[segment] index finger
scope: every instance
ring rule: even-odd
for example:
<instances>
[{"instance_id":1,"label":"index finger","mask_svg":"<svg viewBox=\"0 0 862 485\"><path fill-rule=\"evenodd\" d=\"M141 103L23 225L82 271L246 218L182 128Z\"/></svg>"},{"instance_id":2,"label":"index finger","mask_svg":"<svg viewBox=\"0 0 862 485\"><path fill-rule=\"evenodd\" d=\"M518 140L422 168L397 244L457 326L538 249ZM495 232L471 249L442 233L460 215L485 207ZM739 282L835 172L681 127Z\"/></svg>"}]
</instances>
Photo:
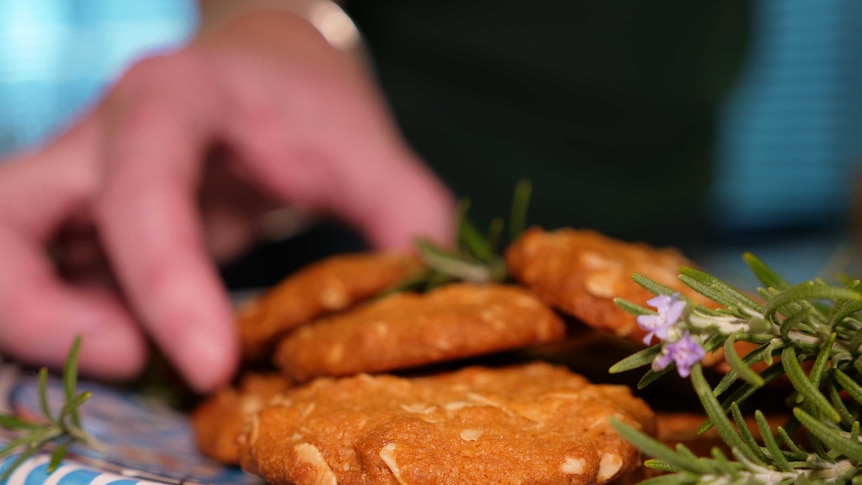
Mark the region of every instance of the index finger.
<instances>
[{"instance_id":1,"label":"index finger","mask_svg":"<svg viewBox=\"0 0 862 485\"><path fill-rule=\"evenodd\" d=\"M208 103L207 84L193 82L200 77L196 67L176 58L139 67L172 75L180 84L159 83L160 92L140 91L131 80L131 86L120 85L116 94L124 111L107 113L116 116L103 161L107 166L102 192L98 197L96 211L102 239L123 288L133 308L149 333L190 384L198 391L208 391L228 380L237 366L238 352L232 315L226 292L206 251L195 203L195 192L205 149L213 135L214 103ZM145 78L153 73L130 73L129 79Z\"/></svg>"}]
</instances>

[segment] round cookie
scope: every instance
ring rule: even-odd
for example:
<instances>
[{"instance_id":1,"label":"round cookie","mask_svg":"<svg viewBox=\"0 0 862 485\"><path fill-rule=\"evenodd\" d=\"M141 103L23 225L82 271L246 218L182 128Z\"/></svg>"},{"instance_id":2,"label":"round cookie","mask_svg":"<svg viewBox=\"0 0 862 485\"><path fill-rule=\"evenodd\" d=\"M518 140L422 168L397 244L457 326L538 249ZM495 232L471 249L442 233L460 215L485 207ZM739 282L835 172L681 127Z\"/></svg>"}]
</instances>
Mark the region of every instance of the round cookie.
<instances>
[{"instance_id":1,"label":"round cookie","mask_svg":"<svg viewBox=\"0 0 862 485\"><path fill-rule=\"evenodd\" d=\"M305 267L259 297L248 302L239 309L237 317L242 354L246 361L260 361L270 357L273 344L280 337L295 327L324 315L344 310L394 285L406 277L421 270L423 265L414 257L403 253L368 253L334 256Z\"/></svg>"},{"instance_id":2,"label":"round cookie","mask_svg":"<svg viewBox=\"0 0 862 485\"><path fill-rule=\"evenodd\" d=\"M245 420L251 415L256 413L272 398L292 385L290 381L280 374L258 374L250 373L243 376L237 388L227 387L221 389L196 407L191 416L191 422L199 450L208 457L227 464L237 464L239 460L237 438L243 428Z\"/></svg>"},{"instance_id":3,"label":"round cookie","mask_svg":"<svg viewBox=\"0 0 862 485\"><path fill-rule=\"evenodd\" d=\"M639 453L610 426L609 416L654 435L654 414L624 386L595 385L563 368L539 362L496 369L475 366L451 373L412 379L383 375L373 377L365 374L341 379L323 378L287 391L251 419L240 438L241 466L275 484L379 484L572 483L603 483L620 476L637 465Z\"/></svg>"},{"instance_id":4,"label":"round cookie","mask_svg":"<svg viewBox=\"0 0 862 485\"><path fill-rule=\"evenodd\" d=\"M641 243L629 243L613 239L594 231L567 229L546 232L538 228L530 228L506 250L506 261L513 276L548 305L573 316L592 327L609 330L620 336L628 336L639 341L647 334L636 324L636 317L619 308L613 300L618 297L643 306L654 295L633 281L632 274L639 273L677 291L696 302L715 307L713 303L678 280L679 268L696 266L675 249L669 248L660 249Z\"/></svg>"},{"instance_id":5,"label":"round cookie","mask_svg":"<svg viewBox=\"0 0 862 485\"><path fill-rule=\"evenodd\" d=\"M561 319L534 296L522 288L495 284L479 285L461 283L448 285L422 295L407 293L393 295L302 327L286 336L276 349L274 363L287 375L301 382L320 376L343 376L366 372L370 373L402 369L559 340L564 337L565 327Z\"/></svg>"}]
</instances>

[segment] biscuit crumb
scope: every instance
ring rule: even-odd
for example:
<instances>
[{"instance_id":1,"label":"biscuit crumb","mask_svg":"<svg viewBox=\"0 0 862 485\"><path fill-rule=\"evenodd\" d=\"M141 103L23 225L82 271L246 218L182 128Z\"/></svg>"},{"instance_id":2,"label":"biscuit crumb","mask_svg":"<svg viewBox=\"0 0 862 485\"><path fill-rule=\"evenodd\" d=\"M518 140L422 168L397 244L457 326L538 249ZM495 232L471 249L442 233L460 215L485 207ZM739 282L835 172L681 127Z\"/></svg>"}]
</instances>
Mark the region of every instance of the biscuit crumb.
<instances>
[{"instance_id":1,"label":"biscuit crumb","mask_svg":"<svg viewBox=\"0 0 862 485\"><path fill-rule=\"evenodd\" d=\"M326 309L332 311L343 309L351 303L345 289L341 286L332 285L323 289L319 296L320 304Z\"/></svg>"},{"instance_id":2,"label":"biscuit crumb","mask_svg":"<svg viewBox=\"0 0 862 485\"><path fill-rule=\"evenodd\" d=\"M321 452L316 446L310 443L304 442L295 445L293 449L299 459L307 463L313 467L316 472L314 483L321 485L337 485L337 480L335 474L326 461Z\"/></svg>"},{"instance_id":3,"label":"biscuit crumb","mask_svg":"<svg viewBox=\"0 0 862 485\"><path fill-rule=\"evenodd\" d=\"M258 438L259 422L257 415L250 415L247 424L247 432L243 434L247 437L247 442L249 446L254 446Z\"/></svg>"},{"instance_id":4,"label":"biscuit crumb","mask_svg":"<svg viewBox=\"0 0 862 485\"><path fill-rule=\"evenodd\" d=\"M585 282L585 287L588 293L596 297L603 298L612 298L617 294L616 287L622 275L617 271L610 271L606 270L594 273L588 277Z\"/></svg>"},{"instance_id":5,"label":"biscuit crumb","mask_svg":"<svg viewBox=\"0 0 862 485\"><path fill-rule=\"evenodd\" d=\"M389 334L389 325L384 321L379 321L374 324L374 330L379 336L384 337Z\"/></svg>"},{"instance_id":6,"label":"biscuit crumb","mask_svg":"<svg viewBox=\"0 0 862 485\"><path fill-rule=\"evenodd\" d=\"M403 403L400 407L404 410L410 413L425 414L431 413L436 410L436 406L425 403L417 403L409 405Z\"/></svg>"},{"instance_id":7,"label":"biscuit crumb","mask_svg":"<svg viewBox=\"0 0 862 485\"><path fill-rule=\"evenodd\" d=\"M308 417L313 411L315 407L315 403L311 402L304 408L300 416L300 421L301 421Z\"/></svg>"},{"instance_id":8,"label":"biscuit crumb","mask_svg":"<svg viewBox=\"0 0 862 485\"><path fill-rule=\"evenodd\" d=\"M380 457L388 467L399 484L404 485L408 485L401 476L401 471L395 459L394 452L396 448L396 443L390 443L381 448L379 455Z\"/></svg>"},{"instance_id":9,"label":"biscuit crumb","mask_svg":"<svg viewBox=\"0 0 862 485\"><path fill-rule=\"evenodd\" d=\"M483 430L476 429L472 429L468 428L461 431L460 436L462 440L469 441L475 441L484 434Z\"/></svg>"},{"instance_id":10,"label":"biscuit crumb","mask_svg":"<svg viewBox=\"0 0 862 485\"><path fill-rule=\"evenodd\" d=\"M566 456L564 462L560 468L563 473L570 474L579 475L584 472L585 463L583 459L578 459Z\"/></svg>"},{"instance_id":11,"label":"biscuit crumb","mask_svg":"<svg viewBox=\"0 0 862 485\"><path fill-rule=\"evenodd\" d=\"M601 459L597 478L600 480L608 480L621 470L623 462L620 456L611 454L604 454Z\"/></svg>"},{"instance_id":12,"label":"biscuit crumb","mask_svg":"<svg viewBox=\"0 0 862 485\"><path fill-rule=\"evenodd\" d=\"M454 401L443 404L443 407L448 411L457 411L466 407L471 406L471 404L465 401Z\"/></svg>"},{"instance_id":13,"label":"biscuit crumb","mask_svg":"<svg viewBox=\"0 0 862 485\"><path fill-rule=\"evenodd\" d=\"M611 266L611 261L596 252L587 250L580 254L580 261L586 268L591 269L604 269Z\"/></svg>"},{"instance_id":14,"label":"biscuit crumb","mask_svg":"<svg viewBox=\"0 0 862 485\"><path fill-rule=\"evenodd\" d=\"M344 346L340 343L335 343L330 349L326 356L328 360L332 362L336 362L340 361L344 353Z\"/></svg>"}]
</instances>

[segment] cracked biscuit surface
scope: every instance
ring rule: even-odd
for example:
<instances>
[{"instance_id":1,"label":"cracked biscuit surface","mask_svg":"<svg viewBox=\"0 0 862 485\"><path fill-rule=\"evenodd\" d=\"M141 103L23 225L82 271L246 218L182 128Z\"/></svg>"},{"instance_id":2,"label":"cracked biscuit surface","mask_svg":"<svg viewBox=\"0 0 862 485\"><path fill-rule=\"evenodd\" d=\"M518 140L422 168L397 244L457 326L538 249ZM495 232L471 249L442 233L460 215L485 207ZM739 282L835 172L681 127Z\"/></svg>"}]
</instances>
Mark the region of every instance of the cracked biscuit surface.
<instances>
[{"instance_id":1,"label":"cracked biscuit surface","mask_svg":"<svg viewBox=\"0 0 862 485\"><path fill-rule=\"evenodd\" d=\"M638 463L638 451L614 431L607 419L612 416L649 434L654 434L654 413L624 386L595 385L563 368L539 362L501 368L471 367L450 373L410 379L386 375L373 377L366 374L340 379L322 378L287 391L249 420L240 440L241 466L275 484L465 484L488 483L575 484L604 483L625 473Z\"/></svg>"},{"instance_id":2,"label":"cracked biscuit surface","mask_svg":"<svg viewBox=\"0 0 862 485\"><path fill-rule=\"evenodd\" d=\"M381 252L333 256L305 267L259 297L251 300L239 308L237 318L242 354L246 361L260 361L270 358L272 346L277 339L295 327L319 317L344 310L386 289L423 268L418 259L410 255L392 252Z\"/></svg>"},{"instance_id":3,"label":"cracked biscuit surface","mask_svg":"<svg viewBox=\"0 0 862 485\"><path fill-rule=\"evenodd\" d=\"M408 368L559 340L564 337L565 327L561 319L549 308L528 291L518 287L495 284L479 285L461 283L448 285L422 295L407 293L393 295L341 314L306 325L288 335L277 347L274 360L283 373L300 382L321 376L345 376L363 372L372 373Z\"/></svg>"},{"instance_id":4,"label":"cracked biscuit surface","mask_svg":"<svg viewBox=\"0 0 862 485\"><path fill-rule=\"evenodd\" d=\"M532 227L506 250L506 261L513 276L548 305L573 316L595 328L609 330L620 336L628 336L639 341L647 334L636 324L636 317L619 308L613 301L616 296L642 306L654 295L632 280L632 273L638 273L678 291L696 302L715 307L713 303L678 280L679 268L697 266L673 248L656 248L643 243L629 243L613 239L591 230L561 229L549 232Z\"/></svg>"}]
</instances>

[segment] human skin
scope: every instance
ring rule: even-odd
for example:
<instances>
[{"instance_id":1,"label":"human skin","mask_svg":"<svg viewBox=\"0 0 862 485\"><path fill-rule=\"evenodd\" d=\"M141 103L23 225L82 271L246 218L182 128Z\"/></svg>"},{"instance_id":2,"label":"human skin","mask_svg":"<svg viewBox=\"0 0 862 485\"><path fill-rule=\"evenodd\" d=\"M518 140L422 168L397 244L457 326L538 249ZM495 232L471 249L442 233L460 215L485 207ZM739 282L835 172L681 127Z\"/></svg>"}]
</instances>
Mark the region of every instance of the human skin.
<instances>
[{"instance_id":1,"label":"human skin","mask_svg":"<svg viewBox=\"0 0 862 485\"><path fill-rule=\"evenodd\" d=\"M349 54L333 48L309 23L288 11L252 11L210 30L179 51L139 62L128 71L93 110L44 147L14 156L0 165L0 353L25 362L59 367L75 335L82 336L81 371L99 378L124 379L136 375L146 363L148 338L160 348L194 389L204 393L228 381L237 366L238 348L229 300L217 274L214 259L235 254L253 240L254 217L273 205L292 205L314 213L333 215L358 228L374 247L406 247L417 233L442 241L451 241L454 215L451 195L402 141L363 65ZM214 179L223 187L236 187L243 200L212 197ZM211 164L213 149L218 147L219 163Z\"/></svg>"}]
</instances>

